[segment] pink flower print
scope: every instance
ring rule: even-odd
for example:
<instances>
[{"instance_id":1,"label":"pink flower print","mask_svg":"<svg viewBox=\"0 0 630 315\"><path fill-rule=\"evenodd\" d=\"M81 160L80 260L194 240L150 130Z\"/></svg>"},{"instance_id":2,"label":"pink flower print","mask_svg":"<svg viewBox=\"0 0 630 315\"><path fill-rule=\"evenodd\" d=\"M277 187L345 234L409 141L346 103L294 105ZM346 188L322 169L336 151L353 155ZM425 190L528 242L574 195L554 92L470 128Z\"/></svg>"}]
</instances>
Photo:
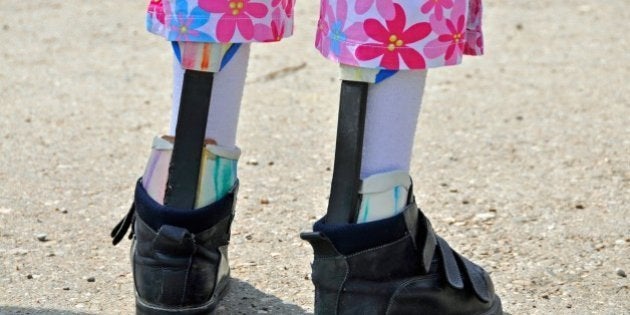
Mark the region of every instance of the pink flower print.
<instances>
[{"instance_id":1,"label":"pink flower print","mask_svg":"<svg viewBox=\"0 0 630 315\"><path fill-rule=\"evenodd\" d=\"M229 42L233 37L237 27L239 32L244 39L249 40L253 38L254 34L254 27L252 17L257 18L262 18L266 16L268 12L268 7L264 4L254 2L250 0L199 0L199 6L206 11L216 13L223 13L216 26L217 34L217 39L221 42Z\"/></svg>"},{"instance_id":2,"label":"pink flower print","mask_svg":"<svg viewBox=\"0 0 630 315\"><path fill-rule=\"evenodd\" d=\"M326 7L325 16L328 23L328 30L326 34L329 43L327 47L330 47L330 51L341 60L355 64L356 64L356 61L345 42L350 38L355 41L363 42L367 39L367 35L364 33L362 22L356 22L346 27L347 15L347 0L338 0L337 3L336 10L333 10L332 6L328 5Z\"/></svg>"},{"instance_id":3,"label":"pink flower print","mask_svg":"<svg viewBox=\"0 0 630 315\"><path fill-rule=\"evenodd\" d=\"M281 13L280 9L275 9L272 14L272 18L270 27L266 25L261 23L254 26L255 30L255 37L256 41L267 42L271 42L280 41L284 36L285 31L285 27L284 20L280 18Z\"/></svg>"},{"instance_id":4,"label":"pink flower print","mask_svg":"<svg viewBox=\"0 0 630 315\"><path fill-rule=\"evenodd\" d=\"M150 14L156 16L157 20L162 24L165 24L165 14L162 0L151 0L149 5L148 12Z\"/></svg>"},{"instance_id":5,"label":"pink flower print","mask_svg":"<svg viewBox=\"0 0 630 315\"><path fill-rule=\"evenodd\" d=\"M431 28L429 23L425 22L414 24L405 30L406 22L406 18L404 10L399 4L395 4L395 19L387 20L385 26L375 19L367 19L364 23L364 29L368 36L380 44L370 43L366 43L359 46L355 52L357 59L364 61L373 59L377 57L382 56L380 63L381 67L388 69L396 70L400 69L399 64L400 56L408 67L414 69L421 69L426 67L424 58L413 48L408 45L427 37L431 32Z\"/></svg>"},{"instance_id":6,"label":"pink flower print","mask_svg":"<svg viewBox=\"0 0 630 315\"><path fill-rule=\"evenodd\" d=\"M376 2L377 11L384 19L388 20L394 18L395 13L393 0L356 0L355 5L355 11L359 14L365 14L374 4Z\"/></svg>"},{"instance_id":7,"label":"pink flower print","mask_svg":"<svg viewBox=\"0 0 630 315\"><path fill-rule=\"evenodd\" d=\"M477 20L477 22L480 18L482 7L481 0L470 0L469 7L470 14L473 20Z\"/></svg>"},{"instance_id":8,"label":"pink flower print","mask_svg":"<svg viewBox=\"0 0 630 315\"><path fill-rule=\"evenodd\" d=\"M440 21L443 17L443 9L449 9L453 7L453 0L428 0L422 5L421 10L421 12L426 14L430 12L432 10L434 10L434 13Z\"/></svg>"},{"instance_id":9,"label":"pink flower print","mask_svg":"<svg viewBox=\"0 0 630 315\"><path fill-rule=\"evenodd\" d=\"M436 15L431 15L430 22L434 32L438 35L437 39L432 40L425 46L424 51L425 55L432 59L444 55L445 65L453 65L457 63L465 48L465 17L462 10L453 10L450 18L439 20Z\"/></svg>"},{"instance_id":10,"label":"pink flower print","mask_svg":"<svg viewBox=\"0 0 630 315\"><path fill-rule=\"evenodd\" d=\"M323 55L328 55L330 48L330 41L324 39L328 34L330 30L329 26L325 18L324 19L325 9L322 5L321 9L319 21L317 27L318 29L316 33L315 46L320 50Z\"/></svg>"},{"instance_id":11,"label":"pink flower print","mask_svg":"<svg viewBox=\"0 0 630 315\"><path fill-rule=\"evenodd\" d=\"M172 41L187 41L210 42L214 42L214 39L210 35L198 30L209 21L210 15L209 13L197 7L193 8L189 13L186 1L178 1L176 4L174 18L170 19L170 32L168 38Z\"/></svg>"},{"instance_id":12,"label":"pink flower print","mask_svg":"<svg viewBox=\"0 0 630 315\"><path fill-rule=\"evenodd\" d=\"M290 16L292 13L294 3L293 1L295 0L273 0L272 3L272 7L277 7L281 2L281 6L285 12L287 16Z\"/></svg>"}]
</instances>

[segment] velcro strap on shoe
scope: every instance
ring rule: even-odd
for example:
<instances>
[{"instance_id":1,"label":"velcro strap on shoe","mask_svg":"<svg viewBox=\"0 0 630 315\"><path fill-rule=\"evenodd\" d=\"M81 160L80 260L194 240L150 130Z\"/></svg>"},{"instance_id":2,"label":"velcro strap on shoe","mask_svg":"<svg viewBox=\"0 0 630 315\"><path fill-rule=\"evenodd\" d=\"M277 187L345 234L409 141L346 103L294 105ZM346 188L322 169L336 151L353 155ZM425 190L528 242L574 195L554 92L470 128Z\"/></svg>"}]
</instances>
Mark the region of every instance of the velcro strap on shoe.
<instances>
[{"instance_id":1,"label":"velcro strap on shoe","mask_svg":"<svg viewBox=\"0 0 630 315\"><path fill-rule=\"evenodd\" d=\"M464 283L453 251L446 241L440 237L437 237L438 245L439 250L442 258L442 262L447 281L451 287L458 289L464 289Z\"/></svg>"},{"instance_id":2,"label":"velcro strap on shoe","mask_svg":"<svg viewBox=\"0 0 630 315\"><path fill-rule=\"evenodd\" d=\"M414 202L411 202L403 212L408 231L412 237L414 244L420 255L420 264L424 273L428 273L430 269L437 243L436 237L430 222L418 208Z\"/></svg>"},{"instance_id":3,"label":"velcro strap on shoe","mask_svg":"<svg viewBox=\"0 0 630 315\"><path fill-rule=\"evenodd\" d=\"M464 270L468 278L477 297L481 300L488 303L491 299L488 286L486 279L484 275L485 271L480 267L471 262L471 261L455 252L456 256Z\"/></svg>"},{"instance_id":4,"label":"velcro strap on shoe","mask_svg":"<svg viewBox=\"0 0 630 315\"><path fill-rule=\"evenodd\" d=\"M112 244L117 245L123 238L127 232L130 226L132 227L132 231L129 235L130 240L133 235L133 225L135 218L135 204L132 204L128 212L124 218L113 228L110 234L112 238Z\"/></svg>"}]
</instances>

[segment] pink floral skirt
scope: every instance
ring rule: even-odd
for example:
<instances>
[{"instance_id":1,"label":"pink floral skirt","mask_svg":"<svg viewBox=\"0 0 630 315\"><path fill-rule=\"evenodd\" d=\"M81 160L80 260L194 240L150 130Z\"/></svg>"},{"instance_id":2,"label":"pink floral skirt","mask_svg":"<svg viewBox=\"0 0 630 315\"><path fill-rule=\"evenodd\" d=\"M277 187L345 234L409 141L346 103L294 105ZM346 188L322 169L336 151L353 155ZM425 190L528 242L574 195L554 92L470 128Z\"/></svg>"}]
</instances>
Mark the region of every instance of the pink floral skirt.
<instances>
[{"instance_id":1,"label":"pink floral skirt","mask_svg":"<svg viewBox=\"0 0 630 315\"><path fill-rule=\"evenodd\" d=\"M459 64L463 55L479 55L483 53L483 39L481 26L482 8L481 0L321 0L320 14L315 42L316 48L326 57L342 64L367 68L396 70L429 68ZM206 42L219 43L272 42L290 36L293 31L293 11L295 0L151 0L148 10L147 27L150 32L160 35L171 41Z\"/></svg>"}]
</instances>

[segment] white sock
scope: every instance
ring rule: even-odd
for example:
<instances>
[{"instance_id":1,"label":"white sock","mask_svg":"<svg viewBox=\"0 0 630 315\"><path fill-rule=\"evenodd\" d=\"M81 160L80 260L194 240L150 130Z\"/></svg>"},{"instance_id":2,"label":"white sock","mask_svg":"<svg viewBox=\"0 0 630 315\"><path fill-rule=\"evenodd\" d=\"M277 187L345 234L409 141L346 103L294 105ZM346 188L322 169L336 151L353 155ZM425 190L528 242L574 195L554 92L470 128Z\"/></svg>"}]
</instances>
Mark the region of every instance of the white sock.
<instances>
[{"instance_id":1,"label":"white sock","mask_svg":"<svg viewBox=\"0 0 630 315\"><path fill-rule=\"evenodd\" d=\"M384 180L390 185L387 189L382 188L384 184L378 184L380 190L376 191L372 189L363 193L358 223L367 222L386 218L397 214L404 208L407 194L410 182L408 176L415 132L425 85L427 71L400 71L393 76L378 84L372 84L369 88L361 170L361 177L365 184L376 180L371 178L379 178L378 174L389 173L393 172L392 178ZM393 210L391 204L397 204L397 209ZM406 174L407 180L403 180L404 176L400 174Z\"/></svg>"},{"instance_id":2,"label":"white sock","mask_svg":"<svg viewBox=\"0 0 630 315\"><path fill-rule=\"evenodd\" d=\"M361 175L362 179L374 174L398 170L409 171L409 167L418 117L420 111L426 76L427 71L400 71L393 76L378 84L371 84L369 88L361 169Z\"/></svg>"},{"instance_id":3,"label":"white sock","mask_svg":"<svg viewBox=\"0 0 630 315\"><path fill-rule=\"evenodd\" d=\"M224 68L219 72L215 73L206 130L206 138L212 139L216 141L218 145L225 147L235 147L237 127L241 103L244 87L250 51L250 44L242 44L236 53ZM172 111L169 134L174 136L176 127L179 109L184 71L175 58L173 70L173 86Z\"/></svg>"}]
</instances>

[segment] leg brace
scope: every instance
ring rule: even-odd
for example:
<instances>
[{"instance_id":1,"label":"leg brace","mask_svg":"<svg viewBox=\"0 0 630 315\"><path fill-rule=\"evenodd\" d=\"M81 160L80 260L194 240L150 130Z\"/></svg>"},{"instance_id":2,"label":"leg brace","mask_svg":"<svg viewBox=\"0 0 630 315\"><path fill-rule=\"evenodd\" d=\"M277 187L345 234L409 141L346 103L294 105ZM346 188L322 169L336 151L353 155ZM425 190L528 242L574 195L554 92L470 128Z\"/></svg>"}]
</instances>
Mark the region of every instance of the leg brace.
<instances>
[{"instance_id":1,"label":"leg brace","mask_svg":"<svg viewBox=\"0 0 630 315\"><path fill-rule=\"evenodd\" d=\"M173 207L187 209L193 209L195 204L202 152L204 142L207 118L211 95L213 79L213 73L193 70L185 70L182 92L173 151L168 174L164 204Z\"/></svg>"},{"instance_id":2,"label":"leg brace","mask_svg":"<svg viewBox=\"0 0 630 315\"><path fill-rule=\"evenodd\" d=\"M368 83L343 80L341 86L340 106L339 111L336 144L333 175L329 203L326 218L327 223L334 224L355 223L359 212L360 200L359 192L361 185L360 174L367 101Z\"/></svg>"}]
</instances>

